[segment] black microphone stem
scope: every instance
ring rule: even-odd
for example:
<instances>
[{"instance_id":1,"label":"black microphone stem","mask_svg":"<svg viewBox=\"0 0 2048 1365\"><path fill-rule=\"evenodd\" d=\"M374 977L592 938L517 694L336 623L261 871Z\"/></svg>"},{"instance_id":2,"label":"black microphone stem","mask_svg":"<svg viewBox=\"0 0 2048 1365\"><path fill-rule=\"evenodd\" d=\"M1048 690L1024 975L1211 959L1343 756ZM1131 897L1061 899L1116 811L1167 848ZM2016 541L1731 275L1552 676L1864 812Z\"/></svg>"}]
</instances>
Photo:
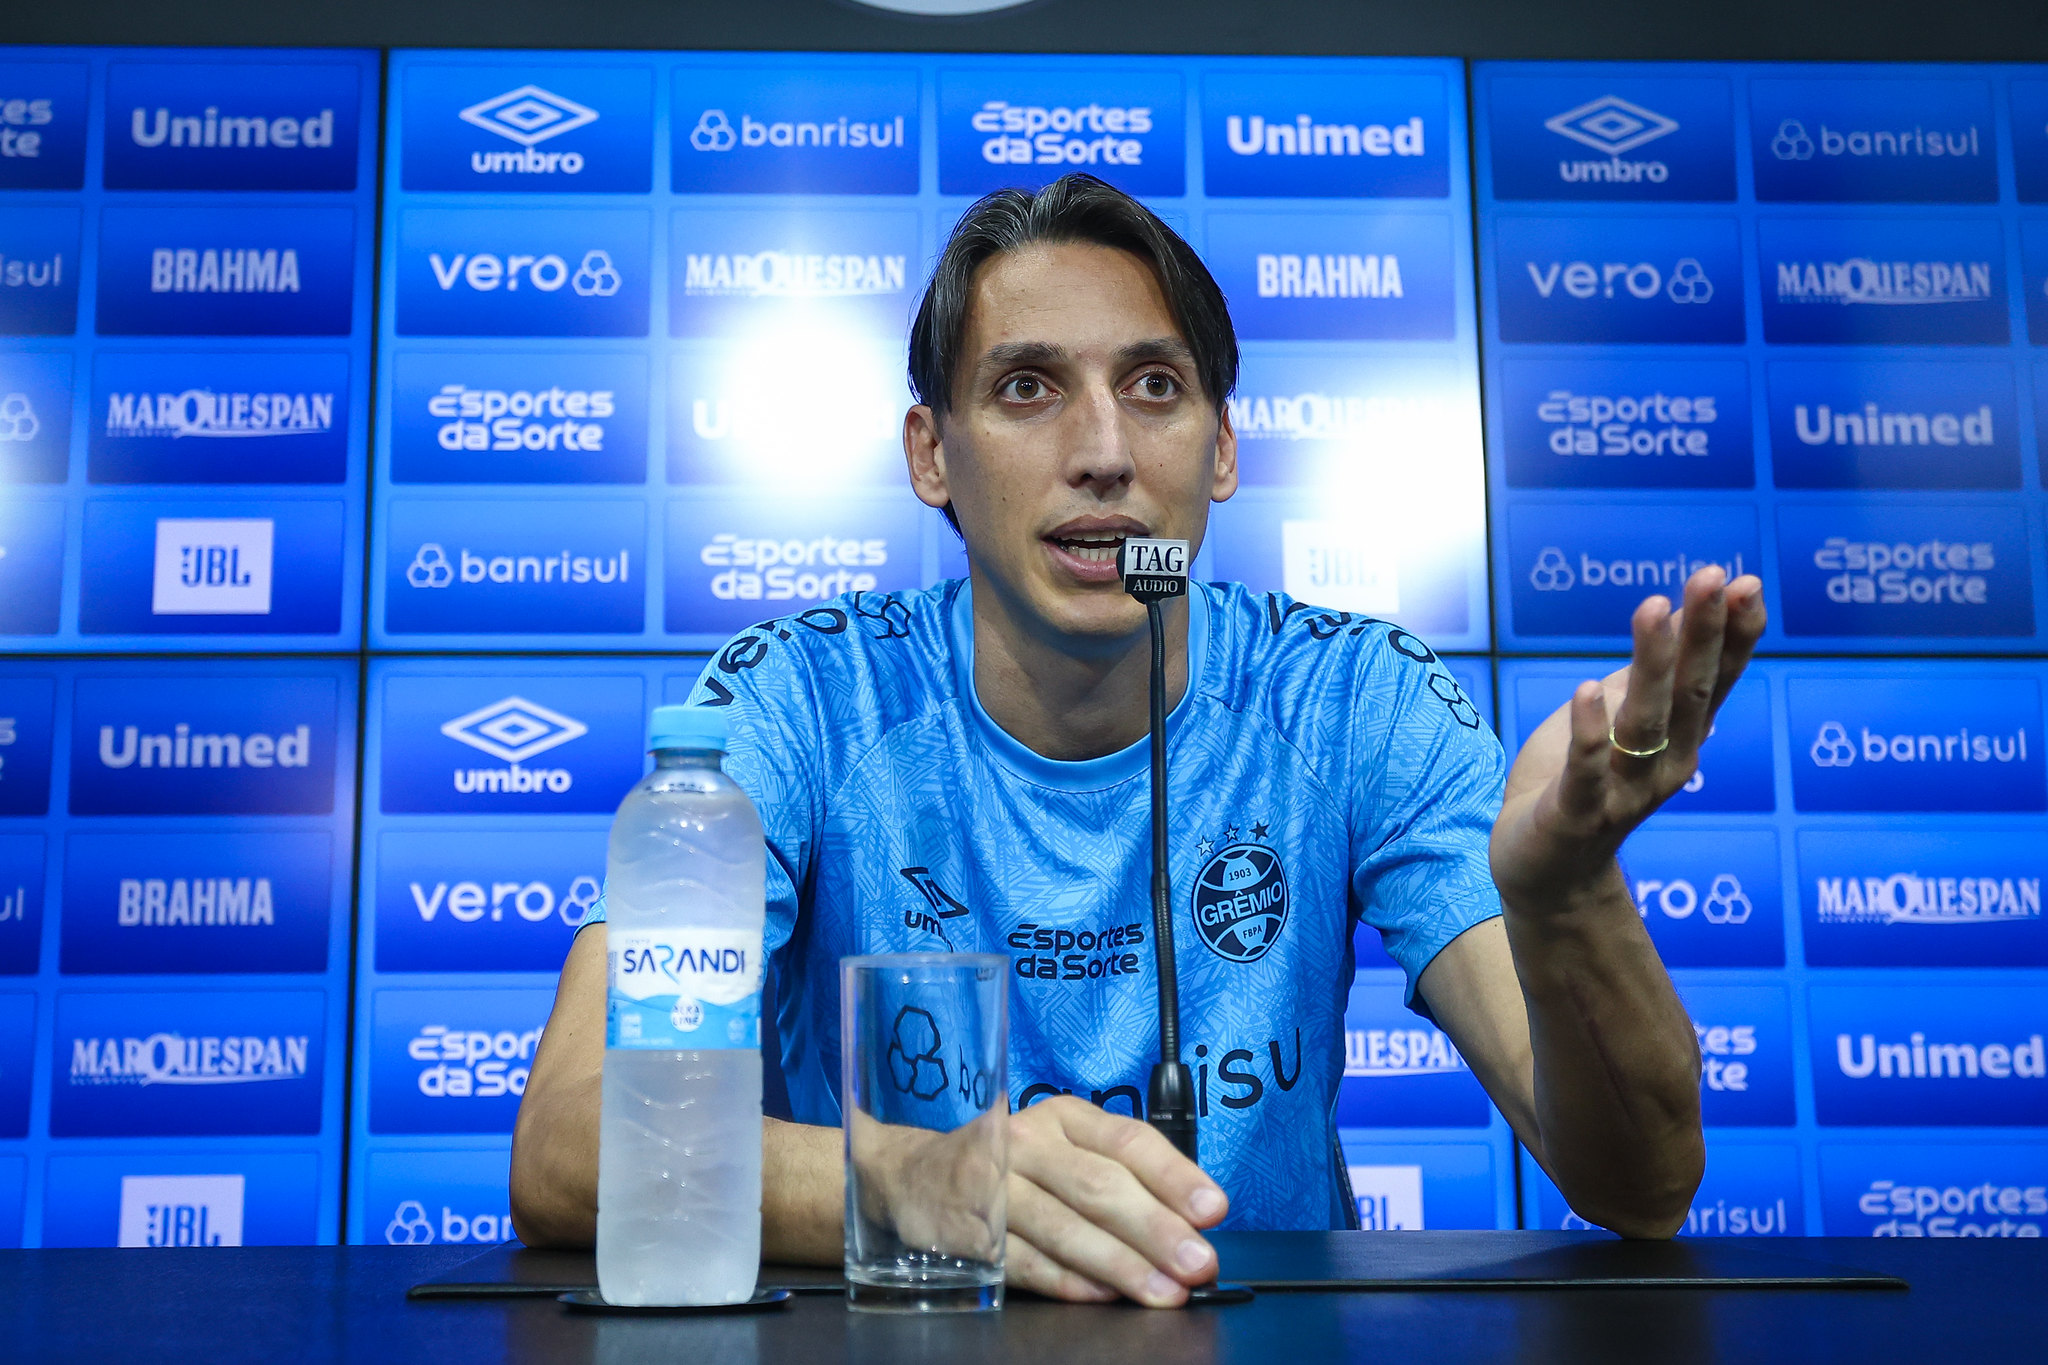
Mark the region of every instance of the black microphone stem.
<instances>
[{"instance_id":1,"label":"black microphone stem","mask_svg":"<svg viewBox=\"0 0 2048 1365\"><path fill-rule=\"evenodd\" d=\"M1172 930L1168 838L1165 666L1166 635L1161 601L1146 602L1151 636L1150 717L1153 936L1158 984L1160 1059L1149 1078L1148 1121L1191 1160L1198 1161L1196 1123L1190 1074L1181 1060L1177 975Z\"/></svg>"}]
</instances>

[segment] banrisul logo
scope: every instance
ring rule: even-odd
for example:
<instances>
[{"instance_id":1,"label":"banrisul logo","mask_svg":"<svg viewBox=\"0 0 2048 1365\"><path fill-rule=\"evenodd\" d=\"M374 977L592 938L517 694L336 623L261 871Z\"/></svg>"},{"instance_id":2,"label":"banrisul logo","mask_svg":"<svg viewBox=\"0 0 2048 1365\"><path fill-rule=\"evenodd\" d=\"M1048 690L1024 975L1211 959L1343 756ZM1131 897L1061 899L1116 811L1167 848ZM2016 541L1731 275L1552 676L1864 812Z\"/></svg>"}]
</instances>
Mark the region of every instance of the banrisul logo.
<instances>
[{"instance_id":1,"label":"banrisul logo","mask_svg":"<svg viewBox=\"0 0 2048 1365\"><path fill-rule=\"evenodd\" d=\"M1759 224L1765 331L1768 341L1801 343L1974 344L2003 343L2008 337L2003 260L2005 249L1997 222L1970 220L1898 220L1849 222L1815 219L1772 219Z\"/></svg>"},{"instance_id":2,"label":"banrisul logo","mask_svg":"<svg viewBox=\"0 0 2048 1365\"><path fill-rule=\"evenodd\" d=\"M341 483L346 476L351 372L349 356L340 352L109 352L95 357L90 434L90 479L101 484Z\"/></svg>"},{"instance_id":3,"label":"banrisul logo","mask_svg":"<svg viewBox=\"0 0 2048 1365\"><path fill-rule=\"evenodd\" d=\"M361 62L326 60L286 63L205 63L114 61L107 76L105 183L109 189L350 190L357 184L359 106L366 77L374 82L374 70Z\"/></svg>"},{"instance_id":4,"label":"banrisul logo","mask_svg":"<svg viewBox=\"0 0 2048 1365\"><path fill-rule=\"evenodd\" d=\"M1511 591L1516 632L1537 635L1626 635L1630 614L1646 594L1677 594L1693 573L1711 564L1720 566L1730 579L1756 571L1760 563L1754 515L1749 509L1639 505L1621 522L1603 508L1597 511L1561 505L1515 508L1509 522Z\"/></svg>"},{"instance_id":5,"label":"banrisul logo","mask_svg":"<svg viewBox=\"0 0 2048 1365\"><path fill-rule=\"evenodd\" d=\"M1779 543L1786 633L1801 636L2013 637L2030 635L2035 627L2027 529L2019 509L1969 508L1956 504L1925 503L1913 508L1870 508L1847 512L1816 506L1780 508Z\"/></svg>"},{"instance_id":6,"label":"banrisul logo","mask_svg":"<svg viewBox=\"0 0 2048 1365\"><path fill-rule=\"evenodd\" d=\"M1750 487L1754 480L1746 366L1731 362L1588 362L1511 360L1506 363L1506 465L1510 484L1517 487Z\"/></svg>"},{"instance_id":7,"label":"banrisul logo","mask_svg":"<svg viewBox=\"0 0 2048 1365\"><path fill-rule=\"evenodd\" d=\"M649 216L639 210L530 210L511 217L493 211L412 209L400 214L397 272L397 329L401 335L509 336L644 336L649 298Z\"/></svg>"},{"instance_id":8,"label":"banrisul logo","mask_svg":"<svg viewBox=\"0 0 2048 1365\"><path fill-rule=\"evenodd\" d=\"M1538 342L1732 342L1744 339L1740 252L1732 219L1595 220L1510 217L1497 220L1495 254L1502 340Z\"/></svg>"},{"instance_id":9,"label":"banrisul logo","mask_svg":"<svg viewBox=\"0 0 2048 1365\"><path fill-rule=\"evenodd\" d=\"M645 479L647 370L643 358L602 354L400 353L396 359L396 401L392 408L391 477L397 483L640 483Z\"/></svg>"},{"instance_id":10,"label":"banrisul logo","mask_svg":"<svg viewBox=\"0 0 2048 1365\"><path fill-rule=\"evenodd\" d=\"M907 194L916 193L919 83L916 71L844 67L768 70L685 66L674 71L673 107L679 111L672 139L673 187L679 192L751 192Z\"/></svg>"},{"instance_id":11,"label":"banrisul logo","mask_svg":"<svg viewBox=\"0 0 2048 1365\"><path fill-rule=\"evenodd\" d=\"M537 990L377 991L373 1001L369 1127L376 1133L510 1133L548 1013L550 992Z\"/></svg>"},{"instance_id":12,"label":"banrisul logo","mask_svg":"<svg viewBox=\"0 0 2048 1365\"><path fill-rule=\"evenodd\" d=\"M1952 672L1917 673L1890 670L1788 680L1794 787L1800 809L1818 811L2041 811L2044 807L2040 688L2033 678Z\"/></svg>"},{"instance_id":13,"label":"banrisul logo","mask_svg":"<svg viewBox=\"0 0 2048 1365\"><path fill-rule=\"evenodd\" d=\"M52 1133L63 1136L307 1133L319 1131L326 1008L319 992L239 992L231 994L173 993L76 993L58 998L51 1114Z\"/></svg>"},{"instance_id":14,"label":"banrisul logo","mask_svg":"<svg viewBox=\"0 0 2048 1365\"><path fill-rule=\"evenodd\" d=\"M382 808L389 813L491 813L610 812L643 770L643 686L640 677L596 674L569 679L521 673L477 675L397 674L384 678L380 753ZM456 897L452 885L435 914L471 910L467 893ZM422 884L422 893L433 903L433 882L465 880L442 875ZM500 913L519 914L506 900L494 902Z\"/></svg>"},{"instance_id":15,"label":"banrisul logo","mask_svg":"<svg viewBox=\"0 0 2048 1365\"><path fill-rule=\"evenodd\" d=\"M1185 190L1184 88L1177 73L1097 67L1084 72L1005 66L942 71L939 77L940 192L973 195L1010 185L1035 188L1073 170L1090 172L1136 195L1179 195Z\"/></svg>"},{"instance_id":16,"label":"banrisul logo","mask_svg":"<svg viewBox=\"0 0 2048 1365\"><path fill-rule=\"evenodd\" d=\"M105 210L101 222L98 322L101 332L134 335L343 335L350 331L355 301L355 210L347 208L244 207L225 213L214 209L118 207Z\"/></svg>"},{"instance_id":17,"label":"banrisul logo","mask_svg":"<svg viewBox=\"0 0 2048 1365\"><path fill-rule=\"evenodd\" d=\"M1984 986L1967 991L1925 987L1872 988L1815 986L1809 990L1816 1108L1821 1124L1908 1126L2032 1126L2048 1120L2048 1055L2042 1036L2048 1029L2048 1001L2038 987Z\"/></svg>"},{"instance_id":18,"label":"banrisul logo","mask_svg":"<svg viewBox=\"0 0 2048 1365\"><path fill-rule=\"evenodd\" d=\"M1770 366L1770 426L1775 480L1779 487L1972 489L2017 488L2021 481L2018 419L2011 368L2003 363L1778 361Z\"/></svg>"},{"instance_id":19,"label":"banrisul logo","mask_svg":"<svg viewBox=\"0 0 2048 1365\"><path fill-rule=\"evenodd\" d=\"M1752 153L1758 199L1766 201L1850 202L1989 203L1997 198L1996 140L1989 82L1981 78L1950 79L1913 77L1874 79L1758 79L1750 82Z\"/></svg>"},{"instance_id":20,"label":"banrisul logo","mask_svg":"<svg viewBox=\"0 0 2048 1365\"><path fill-rule=\"evenodd\" d=\"M68 474L74 368L70 354L17 352L0 356L0 480L12 484L61 484Z\"/></svg>"},{"instance_id":21,"label":"banrisul logo","mask_svg":"<svg viewBox=\"0 0 2048 1365\"><path fill-rule=\"evenodd\" d=\"M0 335L68 335L76 329L80 212L70 208L11 207L0 225Z\"/></svg>"},{"instance_id":22,"label":"banrisul logo","mask_svg":"<svg viewBox=\"0 0 2048 1365\"><path fill-rule=\"evenodd\" d=\"M236 813L241 814L325 813L332 808L338 694L333 676L149 676L125 675L80 678L73 722L70 807L74 814Z\"/></svg>"},{"instance_id":23,"label":"banrisul logo","mask_svg":"<svg viewBox=\"0 0 2048 1365\"><path fill-rule=\"evenodd\" d=\"M2043 880L2048 874L2048 854L2031 835L2010 831L1972 829L1930 834L1913 831L1802 831L1799 840L1800 889L1805 916L1806 958L1814 966L2038 966L2048 962L2048 920L2042 913Z\"/></svg>"},{"instance_id":24,"label":"banrisul logo","mask_svg":"<svg viewBox=\"0 0 2048 1365\"><path fill-rule=\"evenodd\" d=\"M483 63L452 65L407 61L394 70L402 184L406 190L534 193L647 192L652 178L652 69L644 63L583 65L546 68L517 64Z\"/></svg>"},{"instance_id":25,"label":"banrisul logo","mask_svg":"<svg viewBox=\"0 0 2048 1365\"><path fill-rule=\"evenodd\" d=\"M1214 196L1439 198L1448 195L1449 135L1445 76L1418 63L1402 71L1383 66L1367 72L1267 75L1209 74L1203 78L1203 156L1207 191Z\"/></svg>"},{"instance_id":26,"label":"banrisul logo","mask_svg":"<svg viewBox=\"0 0 2048 1365\"><path fill-rule=\"evenodd\" d=\"M569 941L601 896L606 838L599 832L526 831L516 834L483 832L419 834L387 830L375 848L376 964L379 971L546 971L557 967Z\"/></svg>"},{"instance_id":27,"label":"banrisul logo","mask_svg":"<svg viewBox=\"0 0 2048 1365\"><path fill-rule=\"evenodd\" d=\"M408 501L394 501L386 525L385 628L394 633L459 635L637 633L644 627L644 509L639 502L583 502L574 519L565 522L558 505L539 499L518 502Z\"/></svg>"}]
</instances>

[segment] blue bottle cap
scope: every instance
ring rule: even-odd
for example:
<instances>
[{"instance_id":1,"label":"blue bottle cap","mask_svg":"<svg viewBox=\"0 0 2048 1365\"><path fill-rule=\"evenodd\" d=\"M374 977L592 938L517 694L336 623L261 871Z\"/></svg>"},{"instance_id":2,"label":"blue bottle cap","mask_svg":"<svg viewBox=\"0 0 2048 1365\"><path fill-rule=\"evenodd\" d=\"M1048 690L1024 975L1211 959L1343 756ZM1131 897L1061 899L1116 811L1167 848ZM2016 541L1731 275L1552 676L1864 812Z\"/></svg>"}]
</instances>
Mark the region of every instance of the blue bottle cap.
<instances>
[{"instance_id":1,"label":"blue bottle cap","mask_svg":"<svg viewBox=\"0 0 2048 1365\"><path fill-rule=\"evenodd\" d=\"M650 749L655 750L683 749L726 751L729 727L725 708L702 705L662 705L653 710L650 728Z\"/></svg>"}]
</instances>

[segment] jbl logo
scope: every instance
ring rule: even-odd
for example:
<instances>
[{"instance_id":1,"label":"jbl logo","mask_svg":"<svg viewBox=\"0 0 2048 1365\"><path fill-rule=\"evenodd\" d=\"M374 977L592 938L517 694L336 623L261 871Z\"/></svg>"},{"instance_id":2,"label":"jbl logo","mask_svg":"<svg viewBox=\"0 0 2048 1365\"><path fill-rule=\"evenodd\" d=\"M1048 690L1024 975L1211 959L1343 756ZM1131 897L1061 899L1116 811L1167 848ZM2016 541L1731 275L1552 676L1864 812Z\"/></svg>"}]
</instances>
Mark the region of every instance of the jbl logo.
<instances>
[{"instance_id":1,"label":"jbl logo","mask_svg":"<svg viewBox=\"0 0 2048 1365\"><path fill-rule=\"evenodd\" d=\"M1128 538L1124 541L1120 554L1120 567L1126 591L1140 600L1150 601L1186 595L1189 542L1182 540Z\"/></svg>"},{"instance_id":2,"label":"jbl logo","mask_svg":"<svg viewBox=\"0 0 2048 1365\"><path fill-rule=\"evenodd\" d=\"M240 547L232 545L188 545L180 547L181 563L180 582L187 587L244 586L252 582L252 576L241 567Z\"/></svg>"},{"instance_id":3,"label":"jbl logo","mask_svg":"<svg viewBox=\"0 0 2048 1365\"><path fill-rule=\"evenodd\" d=\"M189 1175L185 1176L123 1176L117 1245L124 1247L242 1246L245 1179L242 1175Z\"/></svg>"}]
</instances>

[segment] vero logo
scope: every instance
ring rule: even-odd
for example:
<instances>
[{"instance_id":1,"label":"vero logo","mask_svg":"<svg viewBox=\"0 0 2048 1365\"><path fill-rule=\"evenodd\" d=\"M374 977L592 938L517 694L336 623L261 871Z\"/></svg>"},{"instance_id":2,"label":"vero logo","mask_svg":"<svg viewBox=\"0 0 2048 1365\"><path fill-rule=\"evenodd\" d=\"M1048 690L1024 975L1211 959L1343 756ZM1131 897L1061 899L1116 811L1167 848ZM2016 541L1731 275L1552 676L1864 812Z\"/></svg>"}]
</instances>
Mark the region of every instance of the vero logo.
<instances>
[{"instance_id":1,"label":"vero logo","mask_svg":"<svg viewBox=\"0 0 2048 1365\"><path fill-rule=\"evenodd\" d=\"M517 696L510 696L445 723L439 728L444 735L510 763L517 763L586 735L588 727L581 722Z\"/></svg>"},{"instance_id":2,"label":"vero logo","mask_svg":"<svg viewBox=\"0 0 2048 1365\"><path fill-rule=\"evenodd\" d=\"M459 118L527 148L592 123L599 118L598 111L533 84L528 84L459 110Z\"/></svg>"}]
</instances>

